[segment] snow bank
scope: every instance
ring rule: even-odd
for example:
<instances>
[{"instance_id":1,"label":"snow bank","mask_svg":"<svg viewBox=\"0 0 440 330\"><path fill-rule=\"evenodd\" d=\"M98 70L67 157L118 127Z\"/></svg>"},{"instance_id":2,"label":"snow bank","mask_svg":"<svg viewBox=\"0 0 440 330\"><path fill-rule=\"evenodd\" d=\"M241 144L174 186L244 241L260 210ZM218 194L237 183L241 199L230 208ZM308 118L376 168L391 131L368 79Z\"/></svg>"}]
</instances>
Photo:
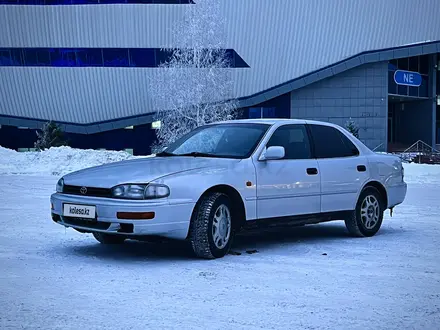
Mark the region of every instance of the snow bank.
<instances>
[{"instance_id":1,"label":"snow bank","mask_svg":"<svg viewBox=\"0 0 440 330\"><path fill-rule=\"evenodd\" d=\"M425 164L409 163L402 163L405 171L405 180L407 183L440 184L440 165Z\"/></svg>"},{"instance_id":2,"label":"snow bank","mask_svg":"<svg viewBox=\"0 0 440 330\"><path fill-rule=\"evenodd\" d=\"M70 147L54 147L41 152L17 152L13 150L7 149L0 146L0 174L16 174L39 175L51 175L60 176L70 172L107 163L115 162L140 157L135 157L124 151L90 150L74 149Z\"/></svg>"},{"instance_id":3,"label":"snow bank","mask_svg":"<svg viewBox=\"0 0 440 330\"><path fill-rule=\"evenodd\" d=\"M0 146L0 174L52 175L59 176L81 169L114 162L142 157L138 156L133 156L126 152L122 151L90 150L74 149L70 147L56 147L40 152L17 152ZM409 183L431 183L440 184L440 165L435 165L408 163L403 163L405 170L405 181Z\"/></svg>"}]
</instances>

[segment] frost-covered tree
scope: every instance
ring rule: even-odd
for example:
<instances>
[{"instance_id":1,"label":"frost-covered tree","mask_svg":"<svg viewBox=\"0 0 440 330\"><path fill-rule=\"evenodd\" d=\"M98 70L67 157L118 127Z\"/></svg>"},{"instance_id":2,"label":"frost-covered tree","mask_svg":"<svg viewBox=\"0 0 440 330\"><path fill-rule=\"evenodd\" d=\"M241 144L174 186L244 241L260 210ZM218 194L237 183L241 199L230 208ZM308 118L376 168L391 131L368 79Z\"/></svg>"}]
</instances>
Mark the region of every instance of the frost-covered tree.
<instances>
[{"instance_id":1,"label":"frost-covered tree","mask_svg":"<svg viewBox=\"0 0 440 330\"><path fill-rule=\"evenodd\" d=\"M350 118L350 120L346 122L345 128L354 136L357 138L359 138L359 128L357 124L352 120Z\"/></svg>"},{"instance_id":2,"label":"frost-covered tree","mask_svg":"<svg viewBox=\"0 0 440 330\"><path fill-rule=\"evenodd\" d=\"M233 82L231 74L231 58L225 50L226 32L225 18L221 15L220 0L197 0L195 5L185 6L187 10L184 18L175 25L172 30L173 43L177 47L172 49L166 49L169 55L168 59L162 63L150 85L150 93L156 113L156 120L161 122L161 126L157 131L158 142L155 148L162 148L198 126L218 121L234 119L238 116L237 104L233 96Z\"/></svg>"},{"instance_id":3,"label":"frost-covered tree","mask_svg":"<svg viewBox=\"0 0 440 330\"><path fill-rule=\"evenodd\" d=\"M40 151L43 150L48 149L51 147L56 147L68 144L63 138L63 134L60 128L56 123L50 121L45 123L41 131L42 132L37 131L37 140L34 145L36 149Z\"/></svg>"}]
</instances>

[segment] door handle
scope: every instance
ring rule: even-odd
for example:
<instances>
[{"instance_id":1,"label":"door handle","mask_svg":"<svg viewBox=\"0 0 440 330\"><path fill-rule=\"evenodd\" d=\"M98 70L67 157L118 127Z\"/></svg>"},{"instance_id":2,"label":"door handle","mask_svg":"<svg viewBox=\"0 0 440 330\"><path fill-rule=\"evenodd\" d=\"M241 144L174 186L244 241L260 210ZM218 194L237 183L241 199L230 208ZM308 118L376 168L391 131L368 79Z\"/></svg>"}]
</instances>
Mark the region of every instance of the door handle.
<instances>
[{"instance_id":1,"label":"door handle","mask_svg":"<svg viewBox=\"0 0 440 330\"><path fill-rule=\"evenodd\" d=\"M366 170L366 166L364 165L358 165L357 167L357 171L361 172L365 172Z\"/></svg>"},{"instance_id":2,"label":"door handle","mask_svg":"<svg viewBox=\"0 0 440 330\"><path fill-rule=\"evenodd\" d=\"M317 168L307 168L307 170L306 170L308 175L317 175L318 173L318 172Z\"/></svg>"}]
</instances>

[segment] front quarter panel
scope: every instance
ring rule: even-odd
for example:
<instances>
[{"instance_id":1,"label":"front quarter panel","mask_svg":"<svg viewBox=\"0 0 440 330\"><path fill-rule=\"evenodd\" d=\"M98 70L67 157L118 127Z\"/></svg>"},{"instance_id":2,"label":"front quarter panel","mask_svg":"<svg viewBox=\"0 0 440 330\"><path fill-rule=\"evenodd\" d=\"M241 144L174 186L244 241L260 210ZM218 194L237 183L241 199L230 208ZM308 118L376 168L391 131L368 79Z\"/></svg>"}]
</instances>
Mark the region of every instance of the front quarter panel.
<instances>
[{"instance_id":1,"label":"front quarter panel","mask_svg":"<svg viewBox=\"0 0 440 330\"><path fill-rule=\"evenodd\" d=\"M167 185L170 189L170 194L167 201L171 204L196 203L207 190L215 186L222 185L227 185L237 190L241 196L245 207L247 221L256 218L256 180L255 169L250 159L246 159L238 162L231 162L230 164L208 168L191 170L164 177L154 181L154 182ZM250 181L250 185L246 184Z\"/></svg>"}]
</instances>

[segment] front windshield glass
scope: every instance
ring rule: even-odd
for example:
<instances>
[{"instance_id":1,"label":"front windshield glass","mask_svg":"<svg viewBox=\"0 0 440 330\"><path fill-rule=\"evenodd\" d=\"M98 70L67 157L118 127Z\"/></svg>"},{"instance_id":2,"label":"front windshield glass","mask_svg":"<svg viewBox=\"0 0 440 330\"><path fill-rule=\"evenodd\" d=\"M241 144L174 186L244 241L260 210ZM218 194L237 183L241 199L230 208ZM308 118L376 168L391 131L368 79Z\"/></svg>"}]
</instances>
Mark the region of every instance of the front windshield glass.
<instances>
[{"instance_id":1,"label":"front windshield glass","mask_svg":"<svg viewBox=\"0 0 440 330\"><path fill-rule=\"evenodd\" d=\"M170 155L186 155L210 157L237 158L246 158L250 156L269 127L267 124L254 124L243 123L239 124L218 124L203 126L194 130L172 144L165 150L165 154Z\"/></svg>"}]
</instances>

